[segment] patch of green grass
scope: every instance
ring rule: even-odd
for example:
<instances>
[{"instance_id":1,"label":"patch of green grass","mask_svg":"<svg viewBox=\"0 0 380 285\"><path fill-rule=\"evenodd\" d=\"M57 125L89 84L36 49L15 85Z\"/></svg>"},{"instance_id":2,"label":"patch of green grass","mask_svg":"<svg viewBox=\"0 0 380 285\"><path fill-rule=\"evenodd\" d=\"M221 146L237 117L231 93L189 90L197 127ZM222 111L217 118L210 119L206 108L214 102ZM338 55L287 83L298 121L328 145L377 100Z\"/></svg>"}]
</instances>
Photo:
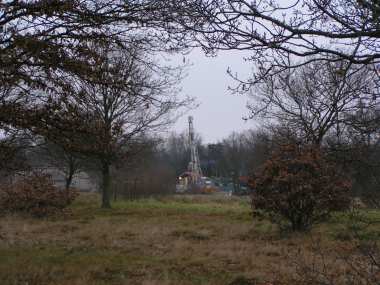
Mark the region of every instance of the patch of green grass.
<instances>
[{"instance_id":1,"label":"patch of green grass","mask_svg":"<svg viewBox=\"0 0 380 285\"><path fill-rule=\"evenodd\" d=\"M185 212L197 213L212 214L227 214L233 212L243 213L250 209L241 205L237 204L228 205L216 202L204 203L197 202L191 203L184 201L180 201L172 200L162 201L151 198L150 199L146 199L130 201L119 201L114 204L114 208L118 210L120 209L124 209L132 211L161 210L168 211L172 213Z\"/></svg>"},{"instance_id":2,"label":"patch of green grass","mask_svg":"<svg viewBox=\"0 0 380 285\"><path fill-rule=\"evenodd\" d=\"M354 239L361 240L370 240L375 241L380 240L380 210L373 210L361 209L354 212L345 212L335 213L327 223L321 225L322 230L324 231L334 238L338 240L349 241Z\"/></svg>"},{"instance_id":3,"label":"patch of green grass","mask_svg":"<svg viewBox=\"0 0 380 285\"><path fill-rule=\"evenodd\" d=\"M158 215L165 216L181 215L185 214L200 215L206 215L210 216L215 215L219 215L224 216L229 219L240 220L251 220L249 203L242 201L236 201L229 203L215 201L207 202L196 200L193 202L189 202L193 200L184 198L180 199L163 199L147 198L149 199L129 200L120 200L112 203L112 209L101 209L98 203L94 201L94 203L79 201L74 203L71 208L74 213L74 217L81 218L86 222L86 220L96 217L112 217L119 216L138 215L142 217L154 217Z\"/></svg>"},{"instance_id":4,"label":"patch of green grass","mask_svg":"<svg viewBox=\"0 0 380 285\"><path fill-rule=\"evenodd\" d=\"M126 252L114 251L109 249L105 250L97 248L68 248L52 246L46 247L37 247L0 249L0 280L17 280L18 276L23 276L37 274L42 268L44 272L50 272L55 271L59 268L64 271L61 278L68 279L77 279L81 278L82 274L88 274L87 278L96 280L101 279L107 275L107 279L116 281L124 276L127 276L129 271L136 272L140 266L145 265L158 266L162 261L159 257L147 256L139 254L130 254ZM56 281L63 281L58 278Z\"/></svg>"},{"instance_id":5,"label":"patch of green grass","mask_svg":"<svg viewBox=\"0 0 380 285\"><path fill-rule=\"evenodd\" d=\"M353 222L349 213L336 213L328 222L315 226L311 233L290 233L282 236L277 226L265 219L261 220L252 217L249 201L243 198L199 195L170 196L129 201L116 201L110 210L100 209L100 196L83 194L71 206L72 216L54 220L26 219L22 217L10 217L0 220L0 284L56 285L107 284L179 284L183 285L200 284L229 284L233 281L250 280L255 284L262 279L262 284L271 279L273 272L280 270L286 277L290 269L286 266L289 261L289 254L300 247L308 253L311 247L310 235L316 234L322 245L331 248L338 244L352 245L354 237L346 233L359 230L363 240L380 240L378 223L362 229L363 224ZM365 220L375 221L380 215L378 211L360 211ZM282 263L281 268L275 266Z\"/></svg>"},{"instance_id":6,"label":"patch of green grass","mask_svg":"<svg viewBox=\"0 0 380 285\"><path fill-rule=\"evenodd\" d=\"M157 272L155 278L160 279L167 278L178 282L187 281L183 284L207 284L208 281L216 279L222 281L229 274L221 270L208 266L211 260L206 260L189 259L180 263L176 260L147 254L127 253L129 252L110 250L111 249L104 250L97 248L69 248L53 246L48 247L6 248L0 248L0 279L3 284L70 284L70 280L85 280L83 284L120 284L129 280L137 280L140 278L147 278L147 273L143 270L148 267L150 272Z\"/></svg>"}]
</instances>

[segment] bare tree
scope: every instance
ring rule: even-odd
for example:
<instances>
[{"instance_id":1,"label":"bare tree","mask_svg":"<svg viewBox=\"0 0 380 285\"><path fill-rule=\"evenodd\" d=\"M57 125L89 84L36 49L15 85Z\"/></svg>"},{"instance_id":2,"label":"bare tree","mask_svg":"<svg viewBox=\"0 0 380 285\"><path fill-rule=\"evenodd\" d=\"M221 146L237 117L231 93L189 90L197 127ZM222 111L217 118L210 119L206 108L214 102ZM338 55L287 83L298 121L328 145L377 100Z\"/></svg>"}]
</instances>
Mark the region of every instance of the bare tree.
<instances>
[{"instance_id":1,"label":"bare tree","mask_svg":"<svg viewBox=\"0 0 380 285\"><path fill-rule=\"evenodd\" d=\"M17 172L21 172L29 168L30 166L27 161L26 156L26 151L31 147L29 138L22 133L13 130L2 134L2 138L0 140L0 173L1 179L7 180L11 177Z\"/></svg>"},{"instance_id":2,"label":"bare tree","mask_svg":"<svg viewBox=\"0 0 380 285\"><path fill-rule=\"evenodd\" d=\"M60 82L63 76L74 75L91 80L91 70L94 63L93 59L98 57L97 52L88 48L92 44L99 42L118 43L119 47L127 47L132 35L144 35L145 48L152 50L173 50L180 46L180 37L174 38L167 32L168 20L168 11L164 1L144 1L96 0L74 1L52 0L46 1L39 0L35 1L1 1L0 6L0 79L2 87L13 88L27 96L27 87L47 89L53 88L55 83Z\"/></svg>"},{"instance_id":3,"label":"bare tree","mask_svg":"<svg viewBox=\"0 0 380 285\"><path fill-rule=\"evenodd\" d=\"M260 67L252 78L246 82L248 85L264 78L266 75L276 73L279 69L294 68L313 61L331 61L342 60L361 65L377 64L380 59L380 51L378 47L379 35L379 5L377 1L369 0L358 1L354 0L327 0L291 0L287 1L271 0L258 0L254 1L238 0L210 0L192 1L173 1L173 7L183 16L176 19L181 23L185 30L193 31L200 44L207 50L243 50L250 51L251 55L247 59L254 62Z\"/></svg>"},{"instance_id":4,"label":"bare tree","mask_svg":"<svg viewBox=\"0 0 380 285\"><path fill-rule=\"evenodd\" d=\"M80 154L70 150L65 145L61 145L48 141L41 141L35 146L31 150L32 159L38 160L45 165L49 167L53 167L58 170L64 175L65 183L65 189L69 190L76 175L84 171L89 165L91 160L87 156L87 158Z\"/></svg>"},{"instance_id":5,"label":"bare tree","mask_svg":"<svg viewBox=\"0 0 380 285\"><path fill-rule=\"evenodd\" d=\"M350 116L358 111L360 102L372 101L376 91L374 81L376 75L365 69L355 68L348 63L340 62L314 62L295 70L289 69L275 75L266 77L261 84L258 84L252 94L253 102L249 107L252 112L252 116L261 116L265 118L285 125L306 142L321 145L326 136L333 133L339 139L343 137L346 131Z\"/></svg>"},{"instance_id":6,"label":"bare tree","mask_svg":"<svg viewBox=\"0 0 380 285\"><path fill-rule=\"evenodd\" d=\"M187 168L190 160L190 156L189 139L186 133L175 134L177 133L171 133L165 140L163 152L168 162L175 171L177 177L184 172Z\"/></svg>"},{"instance_id":7,"label":"bare tree","mask_svg":"<svg viewBox=\"0 0 380 285\"><path fill-rule=\"evenodd\" d=\"M163 66L152 60L147 59L147 55L142 53L140 46L131 45L127 54L113 46L101 47L103 56L108 58L101 67L102 72L98 73L99 79L99 84L90 84L86 82L78 82L77 92L64 99L68 110L72 110L76 114L80 114L84 120L84 125L87 129L87 136L86 141L80 140L79 144L73 143L74 149L80 152L94 157L98 160L102 176L102 207L110 208L110 191L111 181L110 168L117 160L137 149L128 146L132 142L136 145L135 139L147 132L153 132L172 122L175 117L173 112L185 105L190 101L178 98L176 85L181 79L181 69Z\"/></svg>"},{"instance_id":8,"label":"bare tree","mask_svg":"<svg viewBox=\"0 0 380 285\"><path fill-rule=\"evenodd\" d=\"M130 144L132 148L137 148L137 150L132 152L133 156L129 156L126 160L118 162L112 172L113 178L113 197L115 201L118 195L128 199L134 199L142 197L147 197L155 195L160 195L171 194L175 192L176 169L167 155L165 150L164 141L158 137L146 137L140 137L138 145Z\"/></svg>"},{"instance_id":9,"label":"bare tree","mask_svg":"<svg viewBox=\"0 0 380 285\"><path fill-rule=\"evenodd\" d=\"M128 49L121 49L116 45L105 44L91 47L102 56L94 65L93 81L79 80L75 77L65 78L70 88L62 89L62 93L54 93L47 96L47 100L38 102L34 105L30 104L2 104L6 112L1 114L1 120L16 127L30 129L34 134L38 134L70 151L95 158L99 164L99 168L102 178L102 207L110 207L110 187L111 183L110 168L118 159L129 155L130 148L128 144L146 132L153 132L174 121L176 117L175 110L188 104L191 100L179 98L177 85L182 77L182 67L173 67L163 65L145 52L144 46L139 42L130 45Z\"/></svg>"},{"instance_id":10,"label":"bare tree","mask_svg":"<svg viewBox=\"0 0 380 285\"><path fill-rule=\"evenodd\" d=\"M23 129L33 129L39 119L51 122L43 112L52 113L47 108L52 106L51 99L77 91L75 81L86 82L90 84L100 84L99 80L109 80L98 76L100 66L106 64L107 58L102 55L101 51L93 48L98 44L117 45L119 49L128 51L131 43L140 42L141 53L151 54L159 51L174 52L186 47L184 35L173 33L176 24L170 24L170 12L165 1L153 1L91 0L80 1L70 0L40 0L32 1L23 0L19 1L0 1L0 111L2 115L0 121L1 129L17 126ZM23 114L22 109L34 112L34 116ZM42 109L41 104L47 107Z\"/></svg>"}]
</instances>

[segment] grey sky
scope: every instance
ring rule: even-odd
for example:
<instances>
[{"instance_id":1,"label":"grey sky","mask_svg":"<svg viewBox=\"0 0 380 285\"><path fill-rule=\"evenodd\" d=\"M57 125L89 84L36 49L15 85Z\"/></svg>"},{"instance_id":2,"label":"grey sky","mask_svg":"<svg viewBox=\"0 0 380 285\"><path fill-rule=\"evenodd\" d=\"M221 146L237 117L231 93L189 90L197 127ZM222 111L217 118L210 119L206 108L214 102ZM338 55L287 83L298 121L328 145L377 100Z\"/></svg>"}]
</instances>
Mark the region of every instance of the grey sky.
<instances>
[{"instance_id":1,"label":"grey sky","mask_svg":"<svg viewBox=\"0 0 380 285\"><path fill-rule=\"evenodd\" d=\"M179 119L177 123L172 127L175 132L181 132L187 130L187 116L191 114L194 118L195 131L202 136L203 142L208 143L215 142L224 138L234 131L240 131L255 127L253 121L245 122L241 118L248 114L246 106L248 100L248 96L238 95L234 95L228 90L228 86L234 86L234 82L226 73L228 67L244 76L248 75L251 67L250 63L244 62L242 53L238 52L220 52L217 57L206 57L202 51L197 49L193 51L185 58L193 64L188 71L188 75L182 83L183 94L195 97L200 104L198 108L190 111L187 115Z\"/></svg>"}]
</instances>

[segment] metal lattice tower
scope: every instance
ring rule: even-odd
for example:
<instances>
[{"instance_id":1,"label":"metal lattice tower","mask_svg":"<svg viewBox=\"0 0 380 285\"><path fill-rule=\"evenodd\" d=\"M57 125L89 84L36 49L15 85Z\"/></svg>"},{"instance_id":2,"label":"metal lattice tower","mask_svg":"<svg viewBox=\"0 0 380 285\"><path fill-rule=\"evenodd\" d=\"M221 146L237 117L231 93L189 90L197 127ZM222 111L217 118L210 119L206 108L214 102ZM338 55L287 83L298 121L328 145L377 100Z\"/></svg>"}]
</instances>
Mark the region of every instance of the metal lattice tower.
<instances>
[{"instance_id":1,"label":"metal lattice tower","mask_svg":"<svg viewBox=\"0 0 380 285\"><path fill-rule=\"evenodd\" d=\"M191 159L188 166L189 170L192 174L192 183L197 184L195 183L199 183L200 179L202 176L202 171L200 166L200 162L198 153L197 146L195 139L195 136L193 122L193 117L189 116L188 120L189 124L189 142L191 153Z\"/></svg>"}]
</instances>

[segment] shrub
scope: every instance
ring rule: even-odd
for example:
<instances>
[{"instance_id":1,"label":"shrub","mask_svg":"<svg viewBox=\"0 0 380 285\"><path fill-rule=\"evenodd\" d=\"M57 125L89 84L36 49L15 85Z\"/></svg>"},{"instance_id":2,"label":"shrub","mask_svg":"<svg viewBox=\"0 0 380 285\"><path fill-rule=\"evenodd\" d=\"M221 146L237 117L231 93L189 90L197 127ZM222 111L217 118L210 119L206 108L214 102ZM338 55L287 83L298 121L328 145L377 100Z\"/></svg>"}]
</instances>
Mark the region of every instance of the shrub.
<instances>
[{"instance_id":1,"label":"shrub","mask_svg":"<svg viewBox=\"0 0 380 285\"><path fill-rule=\"evenodd\" d=\"M50 176L42 174L32 174L34 175L27 176L20 180L0 190L0 208L3 213L25 213L35 217L44 217L55 214L62 213L67 206L74 201L78 193L72 189L66 190L59 189L54 185Z\"/></svg>"},{"instance_id":2,"label":"shrub","mask_svg":"<svg viewBox=\"0 0 380 285\"><path fill-rule=\"evenodd\" d=\"M339 172L336 166L325 158L317 147L301 147L293 145L289 145L279 149L263 166L261 170L255 177L250 180L250 186L254 188L251 201L254 215L269 217L273 221L281 226L287 226L290 224L292 231L302 231L309 230L313 224L326 220L333 211L344 210L349 208L351 199L349 194L351 187L350 180Z\"/></svg>"}]
</instances>

